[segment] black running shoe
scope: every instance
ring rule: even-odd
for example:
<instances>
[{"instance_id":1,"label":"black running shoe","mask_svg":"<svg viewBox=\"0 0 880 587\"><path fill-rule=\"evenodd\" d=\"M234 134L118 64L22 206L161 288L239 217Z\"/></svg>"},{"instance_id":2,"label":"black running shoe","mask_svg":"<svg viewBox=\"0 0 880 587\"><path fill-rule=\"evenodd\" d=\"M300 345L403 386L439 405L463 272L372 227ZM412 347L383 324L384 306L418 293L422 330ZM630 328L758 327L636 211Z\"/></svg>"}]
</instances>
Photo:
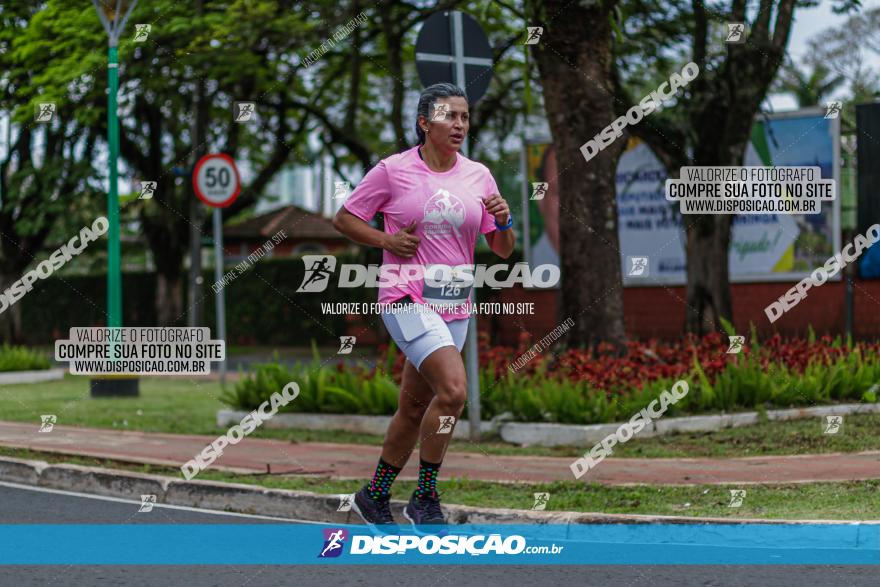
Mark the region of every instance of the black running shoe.
<instances>
[{"instance_id":1,"label":"black running shoe","mask_svg":"<svg viewBox=\"0 0 880 587\"><path fill-rule=\"evenodd\" d=\"M399 527L395 522L391 513L389 502L390 502L390 496L384 498L372 499L369 493L369 485L365 485L360 491L356 493L352 505L352 511L356 512L372 530L385 534L399 534Z\"/></svg>"},{"instance_id":2,"label":"black running shoe","mask_svg":"<svg viewBox=\"0 0 880 587\"><path fill-rule=\"evenodd\" d=\"M420 498L414 492L404 510L404 515L411 523L416 533L421 534L432 534L445 535L447 532L447 522L441 510L439 496L435 491L432 495Z\"/></svg>"}]
</instances>

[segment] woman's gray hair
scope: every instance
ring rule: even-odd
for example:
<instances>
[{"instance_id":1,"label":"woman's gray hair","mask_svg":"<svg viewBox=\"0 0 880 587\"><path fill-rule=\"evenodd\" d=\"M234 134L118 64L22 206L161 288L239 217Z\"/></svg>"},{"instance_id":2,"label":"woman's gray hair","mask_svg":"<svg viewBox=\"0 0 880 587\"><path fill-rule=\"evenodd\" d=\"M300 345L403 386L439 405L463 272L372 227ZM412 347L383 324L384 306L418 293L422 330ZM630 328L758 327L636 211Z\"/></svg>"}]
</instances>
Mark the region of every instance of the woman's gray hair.
<instances>
[{"instance_id":1,"label":"woman's gray hair","mask_svg":"<svg viewBox=\"0 0 880 587\"><path fill-rule=\"evenodd\" d=\"M451 97L455 96L465 98L470 108L470 104L464 91L453 83L438 83L425 88L419 97L415 128L420 146L425 143L426 137L424 132L418 122L418 116L424 116L426 120L431 121L430 107L440 98Z\"/></svg>"}]
</instances>

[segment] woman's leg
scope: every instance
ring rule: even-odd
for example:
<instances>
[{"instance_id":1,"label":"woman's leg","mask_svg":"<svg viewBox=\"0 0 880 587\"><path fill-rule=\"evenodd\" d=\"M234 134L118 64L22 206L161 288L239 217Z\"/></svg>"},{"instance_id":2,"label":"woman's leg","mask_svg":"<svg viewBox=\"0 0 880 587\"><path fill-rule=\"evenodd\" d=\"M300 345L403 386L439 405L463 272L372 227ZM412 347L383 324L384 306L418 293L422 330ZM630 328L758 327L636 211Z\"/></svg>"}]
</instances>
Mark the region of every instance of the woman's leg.
<instances>
[{"instance_id":1,"label":"woman's leg","mask_svg":"<svg viewBox=\"0 0 880 587\"><path fill-rule=\"evenodd\" d=\"M398 408L393 417L386 433L381 456L384 461L402 469L413 452L419 436L419 430L425 413L434 395L432 388L408 359L404 367Z\"/></svg>"},{"instance_id":2,"label":"woman's leg","mask_svg":"<svg viewBox=\"0 0 880 587\"><path fill-rule=\"evenodd\" d=\"M441 511L437 483L440 469L457 420L462 412L466 399L466 375L459 349L451 345L442 347L430 354L420 365L420 373L433 389L434 395L421 423L420 462L418 485L404 510L404 515L412 524L417 533L422 533L427 526L445 533L446 520Z\"/></svg>"},{"instance_id":3,"label":"woman's leg","mask_svg":"<svg viewBox=\"0 0 880 587\"><path fill-rule=\"evenodd\" d=\"M412 498L419 497L416 506L411 498L405 514L414 524L430 524L445 523L439 505L435 489L437 476L454 424L438 435L441 418L458 417L462 411L466 395L465 375L460 350L464 342L465 329L447 326L438 315L431 319L421 320L427 331L421 336L406 338L398 320L383 317L390 333L407 356L421 362L418 370L409 359L405 364L399 404L385 437L382 453L371 481L356 494L352 507L369 525L382 526L394 524L388 505L392 484L411 455L417 439L421 437L421 454L418 487Z\"/></svg>"},{"instance_id":4,"label":"woman's leg","mask_svg":"<svg viewBox=\"0 0 880 587\"><path fill-rule=\"evenodd\" d=\"M368 524L382 532L382 527L394 529L394 521L388 505L394 480L408 460L418 439L420 423L433 395L432 389L408 359L405 364L401 384L399 404L386 433L381 456L371 481L356 494L351 508Z\"/></svg>"},{"instance_id":5,"label":"woman's leg","mask_svg":"<svg viewBox=\"0 0 880 587\"><path fill-rule=\"evenodd\" d=\"M460 352L455 346L446 346L435 351L422 362L420 371L422 377L430 386L434 393L434 397L425 413L421 426L420 459L432 463L441 463L452 435L454 424L440 433L441 419L450 416L454 417L456 423L463 410L467 397L466 373Z\"/></svg>"}]
</instances>

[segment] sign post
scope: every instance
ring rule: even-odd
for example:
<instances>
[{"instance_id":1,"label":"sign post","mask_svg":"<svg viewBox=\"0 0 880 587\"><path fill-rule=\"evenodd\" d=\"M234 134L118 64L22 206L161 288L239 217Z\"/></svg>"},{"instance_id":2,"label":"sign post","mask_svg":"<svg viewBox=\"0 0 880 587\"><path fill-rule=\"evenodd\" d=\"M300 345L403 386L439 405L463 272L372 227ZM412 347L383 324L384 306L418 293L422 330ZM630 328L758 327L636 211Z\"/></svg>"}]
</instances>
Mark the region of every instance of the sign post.
<instances>
[{"instance_id":1,"label":"sign post","mask_svg":"<svg viewBox=\"0 0 880 587\"><path fill-rule=\"evenodd\" d=\"M213 209L213 225L215 256L215 303L217 330L217 338L226 341L225 308L225 292L221 284L224 270L222 232L222 209L231 205L239 196L241 188L240 177L234 160L226 154L207 154L198 161L193 172L193 186L197 197ZM221 387L225 386L225 379L227 366L225 357L219 366Z\"/></svg>"},{"instance_id":2,"label":"sign post","mask_svg":"<svg viewBox=\"0 0 880 587\"><path fill-rule=\"evenodd\" d=\"M463 90L468 97L471 104L475 104L486 92L492 76L492 51L487 37L477 21L468 14L457 11L446 11L436 13L427 19L420 30L415 46L416 65L420 80L424 86L445 82L452 82ZM465 363L467 378L469 437L474 443L480 440L481 423L477 332L476 315L470 314L465 348ZM467 136L461 148L465 155L469 153ZM472 288L471 301L475 302L475 293Z\"/></svg>"}]
</instances>

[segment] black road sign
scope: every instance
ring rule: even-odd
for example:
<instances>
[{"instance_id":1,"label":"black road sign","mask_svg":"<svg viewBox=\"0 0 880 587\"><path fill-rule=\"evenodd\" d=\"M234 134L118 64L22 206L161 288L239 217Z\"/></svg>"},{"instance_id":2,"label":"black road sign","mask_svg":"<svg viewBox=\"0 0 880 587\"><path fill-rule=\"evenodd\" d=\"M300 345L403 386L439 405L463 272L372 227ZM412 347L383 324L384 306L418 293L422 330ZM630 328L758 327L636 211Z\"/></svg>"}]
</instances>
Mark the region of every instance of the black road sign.
<instances>
[{"instance_id":1,"label":"black road sign","mask_svg":"<svg viewBox=\"0 0 880 587\"><path fill-rule=\"evenodd\" d=\"M416 66L419 77L424 86L445 82L455 83L464 90L472 104L479 100L487 91L492 75L492 52L486 35L477 21L468 14L458 11L437 12L425 21L419 33L416 43Z\"/></svg>"}]
</instances>

